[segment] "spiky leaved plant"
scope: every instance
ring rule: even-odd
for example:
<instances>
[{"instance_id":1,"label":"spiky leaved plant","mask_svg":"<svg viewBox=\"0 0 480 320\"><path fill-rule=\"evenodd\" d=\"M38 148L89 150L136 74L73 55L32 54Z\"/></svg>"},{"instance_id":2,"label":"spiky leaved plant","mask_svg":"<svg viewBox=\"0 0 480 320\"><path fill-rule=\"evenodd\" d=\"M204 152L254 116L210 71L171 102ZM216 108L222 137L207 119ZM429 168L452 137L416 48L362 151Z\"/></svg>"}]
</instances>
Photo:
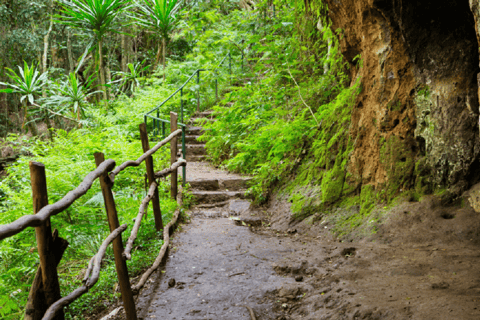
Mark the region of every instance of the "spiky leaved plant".
<instances>
[{"instance_id":1,"label":"spiky leaved plant","mask_svg":"<svg viewBox=\"0 0 480 320\"><path fill-rule=\"evenodd\" d=\"M46 72L41 74L33 64L30 67L24 60L24 68L18 66L19 72L18 74L13 70L9 68L5 68L8 72L7 75L13 83L6 83L0 82L0 85L6 86L7 88L0 90L0 92L13 93L17 93L21 95L20 101L24 110L24 117L22 127L23 129L26 124L33 136L38 134L37 129L33 121L30 120L29 113L29 108L35 105L35 99L42 95L42 90L48 80Z\"/></svg>"},{"instance_id":2,"label":"spiky leaved plant","mask_svg":"<svg viewBox=\"0 0 480 320\"><path fill-rule=\"evenodd\" d=\"M144 27L160 35L162 41L158 48L155 64L155 68L157 66L161 50L163 55L162 64L163 62L164 76L165 80L165 68L166 46L170 40L170 35L177 21L176 14L180 6L180 0L141 0L136 2L139 9L137 14L134 18Z\"/></svg>"},{"instance_id":3,"label":"spiky leaved plant","mask_svg":"<svg viewBox=\"0 0 480 320\"><path fill-rule=\"evenodd\" d=\"M144 71L145 71L151 66L144 66L145 60L144 61L135 63L137 64L128 63L127 66L128 71L124 72L122 71L114 73L114 77L119 78L111 83L119 83L118 90L122 90L125 92L129 91L133 95L136 87L139 87L140 84L139 79Z\"/></svg>"},{"instance_id":4,"label":"spiky leaved plant","mask_svg":"<svg viewBox=\"0 0 480 320\"><path fill-rule=\"evenodd\" d=\"M62 8L61 10L62 14L56 16L59 22L70 26L74 28L83 30L93 35L98 47L98 58L99 56L98 71L103 93L103 98L107 100L107 90L105 86L105 76L103 64L103 57L102 52L104 35L109 32L122 33L116 29L113 23L120 13L128 8L133 0L57 0L60 4Z\"/></svg>"},{"instance_id":5,"label":"spiky leaved plant","mask_svg":"<svg viewBox=\"0 0 480 320\"><path fill-rule=\"evenodd\" d=\"M79 121L84 112L84 108L89 104L87 98L101 91L88 92L88 90L92 85L94 79L91 77L86 80L82 85L74 73L70 73L68 79L60 84L55 86L54 89L55 93L46 100L45 104L48 106L55 106L56 109L61 109L57 112L61 112L68 109L72 111L72 113L76 115L77 121Z\"/></svg>"}]
</instances>

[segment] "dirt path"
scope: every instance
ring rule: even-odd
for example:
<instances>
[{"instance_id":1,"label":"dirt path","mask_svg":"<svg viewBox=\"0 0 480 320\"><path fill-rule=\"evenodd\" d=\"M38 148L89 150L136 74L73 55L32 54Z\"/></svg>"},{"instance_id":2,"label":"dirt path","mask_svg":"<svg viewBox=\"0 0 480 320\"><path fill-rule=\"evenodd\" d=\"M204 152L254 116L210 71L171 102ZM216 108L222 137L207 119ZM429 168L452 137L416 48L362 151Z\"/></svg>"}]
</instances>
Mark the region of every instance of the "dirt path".
<instances>
[{"instance_id":1,"label":"dirt path","mask_svg":"<svg viewBox=\"0 0 480 320\"><path fill-rule=\"evenodd\" d=\"M247 228L234 225L231 220L224 218L212 219L194 218L175 239L173 248L163 275L156 280L156 287L150 296L151 300L144 315L145 318L168 319L251 319L247 306L253 309L258 319L276 319L278 315L273 309L274 305L267 296L283 285L294 283L294 279L281 277L272 270L272 263L281 258L282 247L275 241L266 237L258 237Z\"/></svg>"},{"instance_id":2,"label":"dirt path","mask_svg":"<svg viewBox=\"0 0 480 320\"><path fill-rule=\"evenodd\" d=\"M165 267L150 279L150 285L137 296L138 313L141 319L252 319L249 307L257 319L287 320L292 319L419 319L480 319L480 224L477 213L469 206L443 208L433 196L421 202L400 204L389 214L389 218L374 237L360 242L340 242L332 237L328 226L318 222L311 225L293 220L287 206L272 206L265 208L252 208L243 195L248 178L217 170L204 161L203 145L195 141L202 128L194 128L189 139L189 150L196 150L190 159L187 176L198 204L189 213L191 220L180 228L175 235Z\"/></svg>"},{"instance_id":3,"label":"dirt path","mask_svg":"<svg viewBox=\"0 0 480 320\"><path fill-rule=\"evenodd\" d=\"M196 140L202 129L198 127L189 128L187 151L187 181L191 187L191 192L197 204L189 213L192 221L185 225L177 232L170 248L170 254L164 270L153 279L151 287L141 293L138 299L138 312L141 318L190 319L251 319L251 311L259 319L277 319L278 313L273 311L274 305L268 296L278 288L285 284L295 283L295 279L278 276L272 268L272 263L281 258L283 247L275 240L269 237L260 237L251 232L249 228L235 220L227 219L250 211L250 202L244 199L244 192L249 178L217 169L204 161L205 153L204 146ZM252 217L251 221L259 222Z\"/></svg>"}]
</instances>

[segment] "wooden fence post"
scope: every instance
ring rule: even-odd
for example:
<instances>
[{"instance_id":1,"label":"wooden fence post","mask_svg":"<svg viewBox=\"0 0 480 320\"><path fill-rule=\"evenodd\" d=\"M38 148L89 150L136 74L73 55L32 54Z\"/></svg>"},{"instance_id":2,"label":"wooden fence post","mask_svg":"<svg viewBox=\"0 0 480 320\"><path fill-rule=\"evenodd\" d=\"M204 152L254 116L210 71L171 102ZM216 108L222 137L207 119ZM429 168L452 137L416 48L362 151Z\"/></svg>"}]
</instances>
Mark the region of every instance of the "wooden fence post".
<instances>
[{"instance_id":1,"label":"wooden fence post","mask_svg":"<svg viewBox=\"0 0 480 320\"><path fill-rule=\"evenodd\" d=\"M37 227L35 228L39 255L40 259L41 273L46 304L47 304L47 308L61 298L57 271L56 267L57 265L53 247L54 247L50 219L48 219L43 226ZM33 204L34 214L38 213L44 206L48 205L48 197L46 181L45 168L44 164L37 162L29 162L30 169ZM56 316L55 319L58 320L64 319L64 314L62 309Z\"/></svg>"},{"instance_id":2,"label":"wooden fence post","mask_svg":"<svg viewBox=\"0 0 480 320\"><path fill-rule=\"evenodd\" d=\"M178 169L171 173L171 196L175 201L177 196L178 190L177 182L178 178ZM170 141L171 151L171 164L175 163L177 160L177 137L175 137ZM177 130L178 127L177 122L178 117L176 113L172 112L170 112L170 119L171 133L172 133Z\"/></svg>"},{"instance_id":3,"label":"wooden fence post","mask_svg":"<svg viewBox=\"0 0 480 320\"><path fill-rule=\"evenodd\" d=\"M157 187L154 192L152 199L152 204L155 222L155 226L157 231L163 231L163 224L161 212L160 204L159 200L158 187ZM148 182L149 186L155 181L153 160L153 156L148 156L145 160L147 175ZM147 131L145 123L141 123L139 126L142 145L143 151L144 153L150 150Z\"/></svg>"},{"instance_id":4,"label":"wooden fence post","mask_svg":"<svg viewBox=\"0 0 480 320\"><path fill-rule=\"evenodd\" d=\"M117 275L119 282L122 298L127 319L130 320L136 320L137 318L134 299L133 301L133 293L130 284L127 266L123 254L124 249L123 246L121 234L112 243L115 260ZM105 204L110 230L110 232L119 227L119 223L115 204L110 182L107 182L108 177L108 173L104 173L99 179ZM97 168L104 160L104 153L96 153L94 155Z\"/></svg>"},{"instance_id":5,"label":"wooden fence post","mask_svg":"<svg viewBox=\"0 0 480 320\"><path fill-rule=\"evenodd\" d=\"M25 308L25 313L24 320L41 320L46 312L48 307L45 298L45 293L43 287L41 266L39 266L33 282L29 292L29 294ZM69 242L58 236L58 231L56 228L53 233L53 249L57 267L60 262L64 252L68 246Z\"/></svg>"}]
</instances>

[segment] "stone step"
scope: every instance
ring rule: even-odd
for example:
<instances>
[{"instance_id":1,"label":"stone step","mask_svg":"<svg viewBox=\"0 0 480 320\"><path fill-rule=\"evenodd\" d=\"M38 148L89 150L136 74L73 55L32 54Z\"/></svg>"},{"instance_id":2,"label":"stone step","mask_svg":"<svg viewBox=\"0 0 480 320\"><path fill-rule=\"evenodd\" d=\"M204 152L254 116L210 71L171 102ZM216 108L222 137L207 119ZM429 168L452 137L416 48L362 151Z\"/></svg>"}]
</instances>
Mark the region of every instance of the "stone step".
<instances>
[{"instance_id":1,"label":"stone step","mask_svg":"<svg viewBox=\"0 0 480 320\"><path fill-rule=\"evenodd\" d=\"M195 205L192 209L191 212L193 216L205 217L206 218L217 218L222 217L229 218L237 216L250 209L251 205L250 201L241 199L235 199L231 200L213 203L209 204L207 203ZM233 220L241 225L249 225L259 225L260 223L254 219L250 218L238 218Z\"/></svg>"},{"instance_id":2,"label":"stone step","mask_svg":"<svg viewBox=\"0 0 480 320\"><path fill-rule=\"evenodd\" d=\"M218 191L220 188L218 179L206 179L202 180L187 180L187 184L188 182L193 190L204 191ZM187 176L188 178L188 173Z\"/></svg>"},{"instance_id":3,"label":"stone step","mask_svg":"<svg viewBox=\"0 0 480 320\"><path fill-rule=\"evenodd\" d=\"M189 126L186 131L188 135L202 135L204 133L204 129L202 127L196 126Z\"/></svg>"},{"instance_id":4,"label":"stone step","mask_svg":"<svg viewBox=\"0 0 480 320\"><path fill-rule=\"evenodd\" d=\"M206 161L207 158L206 155L195 155L189 154L187 153L185 161L186 159L187 163L187 169L188 167L188 162L201 162Z\"/></svg>"},{"instance_id":5,"label":"stone step","mask_svg":"<svg viewBox=\"0 0 480 320\"><path fill-rule=\"evenodd\" d=\"M217 121L216 119L210 118L193 118L190 120L190 124L192 125L196 125L200 126L206 123L213 123Z\"/></svg>"},{"instance_id":6,"label":"stone step","mask_svg":"<svg viewBox=\"0 0 480 320\"><path fill-rule=\"evenodd\" d=\"M232 199L244 199L245 195L243 191L191 191L191 194L195 202L198 204L212 203L226 201Z\"/></svg>"},{"instance_id":7,"label":"stone step","mask_svg":"<svg viewBox=\"0 0 480 320\"><path fill-rule=\"evenodd\" d=\"M227 191L240 191L244 190L248 188L248 183L252 178L232 178L230 179L213 179L195 180L187 181L190 185L193 190L214 191L224 190Z\"/></svg>"},{"instance_id":8,"label":"stone step","mask_svg":"<svg viewBox=\"0 0 480 320\"><path fill-rule=\"evenodd\" d=\"M187 144L185 145L186 149L186 152L187 156L190 155L205 155L206 153L205 148L205 144ZM181 144L176 146L179 154L180 154L182 150L182 146Z\"/></svg>"},{"instance_id":9,"label":"stone step","mask_svg":"<svg viewBox=\"0 0 480 320\"><path fill-rule=\"evenodd\" d=\"M202 144L204 143L197 140L200 136L198 135L188 135L186 136L185 137L185 142L188 144Z\"/></svg>"},{"instance_id":10,"label":"stone step","mask_svg":"<svg viewBox=\"0 0 480 320\"><path fill-rule=\"evenodd\" d=\"M195 115L194 114L194 118L200 118L204 117L207 118L212 117L212 116L214 112L215 111L210 110L208 111L204 111L199 113Z\"/></svg>"},{"instance_id":11,"label":"stone step","mask_svg":"<svg viewBox=\"0 0 480 320\"><path fill-rule=\"evenodd\" d=\"M249 183L252 179L250 178L232 178L228 179L219 179L219 183L220 187L221 190L225 190L234 191L247 189L250 186Z\"/></svg>"}]
</instances>

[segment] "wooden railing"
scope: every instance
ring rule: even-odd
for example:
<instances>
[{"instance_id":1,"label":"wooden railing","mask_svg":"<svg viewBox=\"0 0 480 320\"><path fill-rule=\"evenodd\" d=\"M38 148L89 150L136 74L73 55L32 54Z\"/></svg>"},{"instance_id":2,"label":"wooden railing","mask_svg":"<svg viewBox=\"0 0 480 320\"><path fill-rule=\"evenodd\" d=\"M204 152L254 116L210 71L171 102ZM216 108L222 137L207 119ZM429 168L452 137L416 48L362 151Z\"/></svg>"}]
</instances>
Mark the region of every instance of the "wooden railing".
<instances>
[{"instance_id":1,"label":"wooden railing","mask_svg":"<svg viewBox=\"0 0 480 320\"><path fill-rule=\"evenodd\" d=\"M118 279L124 308L128 320L133 320L137 319L135 303L132 296L141 289L152 272L159 267L168 247L170 235L178 218L182 204L182 191L178 197L177 171L179 167L186 166L187 161L182 158L177 159L177 136L182 135L182 129L176 130L177 125L172 125L171 134L163 140L150 149L146 127L143 122L139 127L144 154L135 161L128 161L115 168L115 161L111 159L105 160L103 153L95 153L96 170L89 173L78 187L68 193L60 200L53 204L48 204L48 197L45 171L45 167L42 163L30 162L30 169L34 214L24 216L9 224L0 226L0 240L13 236L30 227L35 227L40 264L29 294L25 316L25 320L50 319L64 319L63 308L73 302L92 288L98 280L102 261L108 245L112 243ZM59 237L56 229L52 232L50 218L64 211L88 191L97 177L100 182L110 229L110 234L103 242L97 254L91 258L83 280L83 285L65 297L61 298L57 271L57 267L68 245L67 241ZM121 234L128 228L127 223L120 226L112 190L116 176L125 169L132 166L138 166L145 161L146 171L149 187L148 193L141 203L135 223L124 250ZM154 263L142 276L136 285L132 287L130 283L126 261L131 259L131 251L139 230L142 219L150 202L152 202L156 231L163 231L164 243ZM171 175L171 196L179 202L179 207L168 225L164 227L162 219L156 179ZM153 159L152 155L170 141L171 155L171 167L154 173ZM177 115L171 111L171 123L176 124L177 120Z\"/></svg>"}]
</instances>

